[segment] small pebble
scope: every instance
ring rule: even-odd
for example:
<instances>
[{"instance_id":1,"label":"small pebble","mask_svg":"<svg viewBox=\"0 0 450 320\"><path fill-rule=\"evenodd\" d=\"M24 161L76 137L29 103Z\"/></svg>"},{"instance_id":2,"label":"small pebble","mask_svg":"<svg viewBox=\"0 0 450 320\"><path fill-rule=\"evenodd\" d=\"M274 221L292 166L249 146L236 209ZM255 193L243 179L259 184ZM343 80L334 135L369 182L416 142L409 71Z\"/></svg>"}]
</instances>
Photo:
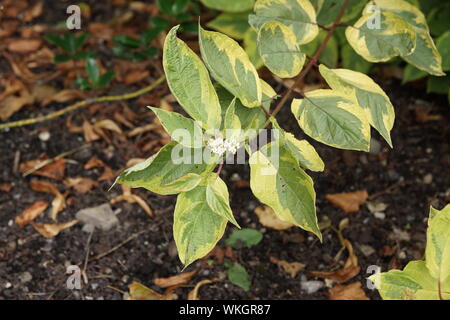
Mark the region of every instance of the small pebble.
<instances>
[{"instance_id":1,"label":"small pebble","mask_svg":"<svg viewBox=\"0 0 450 320\"><path fill-rule=\"evenodd\" d=\"M423 183L426 184L431 184L433 180L433 175L431 174L427 174L423 179Z\"/></svg>"},{"instance_id":2,"label":"small pebble","mask_svg":"<svg viewBox=\"0 0 450 320\"><path fill-rule=\"evenodd\" d=\"M386 216L386 214L382 212L375 212L374 215L375 218L382 220L384 220Z\"/></svg>"},{"instance_id":3,"label":"small pebble","mask_svg":"<svg viewBox=\"0 0 450 320\"><path fill-rule=\"evenodd\" d=\"M12 287L12 284L9 282L8 281L5 285L6 290L7 289Z\"/></svg>"},{"instance_id":4,"label":"small pebble","mask_svg":"<svg viewBox=\"0 0 450 320\"><path fill-rule=\"evenodd\" d=\"M50 133L48 131L44 131L38 134L40 135L38 136L41 141L46 142L50 139Z\"/></svg>"},{"instance_id":5,"label":"small pebble","mask_svg":"<svg viewBox=\"0 0 450 320\"><path fill-rule=\"evenodd\" d=\"M19 279L22 283L26 283L32 280L32 276L30 272L25 272L19 275Z\"/></svg>"},{"instance_id":6,"label":"small pebble","mask_svg":"<svg viewBox=\"0 0 450 320\"><path fill-rule=\"evenodd\" d=\"M306 291L307 294L312 294L324 287L324 283L321 281L307 281L305 282L301 282L301 289L305 291Z\"/></svg>"}]
</instances>

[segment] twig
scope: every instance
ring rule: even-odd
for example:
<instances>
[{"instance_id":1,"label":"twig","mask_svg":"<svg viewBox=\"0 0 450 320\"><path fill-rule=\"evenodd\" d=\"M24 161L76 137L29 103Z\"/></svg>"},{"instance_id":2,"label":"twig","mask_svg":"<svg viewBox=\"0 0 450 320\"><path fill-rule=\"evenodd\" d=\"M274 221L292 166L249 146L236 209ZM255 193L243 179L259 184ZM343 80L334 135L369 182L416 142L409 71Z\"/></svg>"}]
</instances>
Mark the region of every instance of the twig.
<instances>
[{"instance_id":1,"label":"twig","mask_svg":"<svg viewBox=\"0 0 450 320\"><path fill-rule=\"evenodd\" d=\"M91 258L89 261L93 261L98 260L106 256L120 248L124 245L136 238L140 235L146 231L144 230L142 231L141 231L132 235L124 241L115 246L109 250Z\"/></svg>"},{"instance_id":2,"label":"twig","mask_svg":"<svg viewBox=\"0 0 450 320\"><path fill-rule=\"evenodd\" d=\"M90 247L91 240L94 232L95 231L95 227L90 233L87 241L86 248L86 252L85 259L83 267L81 274L82 274L85 281L85 284L88 284L88 278L86 272L89 259Z\"/></svg>"},{"instance_id":3,"label":"twig","mask_svg":"<svg viewBox=\"0 0 450 320\"><path fill-rule=\"evenodd\" d=\"M158 86L165 81L166 77L163 75L150 85L144 88L134 92L122 95L114 96L106 96L94 98L90 98L83 101L78 102L63 109L49 114L48 115L22 120L1 124L0 125L0 131L9 128L18 127L35 124L53 119L94 103L116 101L132 99L147 93L153 90Z\"/></svg>"},{"instance_id":4,"label":"twig","mask_svg":"<svg viewBox=\"0 0 450 320\"><path fill-rule=\"evenodd\" d=\"M25 177L50 164L60 159L68 156L86 148L90 147L92 145L89 143L84 145L83 145L72 150L65 152L62 153L53 158L40 162L39 164L25 172L22 177Z\"/></svg>"},{"instance_id":5,"label":"twig","mask_svg":"<svg viewBox=\"0 0 450 320\"><path fill-rule=\"evenodd\" d=\"M292 85L282 99L278 104L275 109L271 115L271 117L275 117L279 112L290 97L295 89L305 77L317 62L326 47L334 32L336 28L339 24L349 4L349 0L346 0L341 8L337 17L333 24L329 29L327 34L314 56L309 60L310 61L297 78L293 85ZM269 126L271 122L268 118L264 127Z\"/></svg>"},{"instance_id":6,"label":"twig","mask_svg":"<svg viewBox=\"0 0 450 320\"><path fill-rule=\"evenodd\" d=\"M371 200L372 200L380 196L390 192L395 189L412 184L412 181L403 181L405 182L398 183L390 186L384 190L371 195L370 195L368 199Z\"/></svg>"}]
</instances>

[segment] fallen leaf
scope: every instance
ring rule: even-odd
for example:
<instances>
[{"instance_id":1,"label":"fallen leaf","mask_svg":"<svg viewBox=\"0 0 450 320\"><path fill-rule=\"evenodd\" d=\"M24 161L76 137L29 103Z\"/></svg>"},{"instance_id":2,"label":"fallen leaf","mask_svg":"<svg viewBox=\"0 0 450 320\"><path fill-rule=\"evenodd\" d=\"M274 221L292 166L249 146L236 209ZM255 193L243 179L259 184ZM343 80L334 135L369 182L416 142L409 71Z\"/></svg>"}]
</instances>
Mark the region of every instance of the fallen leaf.
<instances>
[{"instance_id":1,"label":"fallen leaf","mask_svg":"<svg viewBox=\"0 0 450 320\"><path fill-rule=\"evenodd\" d=\"M137 282L133 281L129 288L129 295L128 300L173 300L176 298L173 294L173 290L166 290L166 294L161 294Z\"/></svg>"},{"instance_id":2,"label":"fallen leaf","mask_svg":"<svg viewBox=\"0 0 450 320\"><path fill-rule=\"evenodd\" d=\"M59 191L55 185L49 182L36 180L32 180L30 183L30 187L34 190L40 192L49 193L54 195L55 197L52 203L52 207L50 215L52 220L56 221L57 215L60 212L66 207L65 198Z\"/></svg>"},{"instance_id":3,"label":"fallen leaf","mask_svg":"<svg viewBox=\"0 0 450 320\"><path fill-rule=\"evenodd\" d=\"M427 111L422 108L417 107L415 110L416 121L420 123L426 123L432 121L438 121L442 120L442 116L440 115L430 115L428 111Z\"/></svg>"},{"instance_id":4,"label":"fallen leaf","mask_svg":"<svg viewBox=\"0 0 450 320\"><path fill-rule=\"evenodd\" d=\"M86 120L84 120L82 127L83 128L84 136L85 141L89 143L97 140L100 139L100 135L95 131L94 126L93 126Z\"/></svg>"},{"instance_id":5,"label":"fallen leaf","mask_svg":"<svg viewBox=\"0 0 450 320\"><path fill-rule=\"evenodd\" d=\"M199 300L198 293L200 288L205 285L213 283L218 281L218 279L216 279L210 280L206 279L199 282L195 285L194 289L189 292L187 300Z\"/></svg>"},{"instance_id":6,"label":"fallen leaf","mask_svg":"<svg viewBox=\"0 0 450 320\"><path fill-rule=\"evenodd\" d=\"M288 222L283 221L279 219L271 208L267 206L260 206L255 209L255 213L258 217L260 223L265 226L276 230L285 230L290 228L294 226L294 225Z\"/></svg>"},{"instance_id":7,"label":"fallen leaf","mask_svg":"<svg viewBox=\"0 0 450 320\"><path fill-rule=\"evenodd\" d=\"M133 137L149 131L154 131L160 127L156 124L149 124L141 127L138 127L128 132L127 135L129 137Z\"/></svg>"},{"instance_id":8,"label":"fallen leaf","mask_svg":"<svg viewBox=\"0 0 450 320\"><path fill-rule=\"evenodd\" d=\"M193 270L195 271L183 273L173 276L166 278L158 278L154 279L154 284L161 288L177 287L188 283L191 281L192 277L198 273L198 270Z\"/></svg>"},{"instance_id":9,"label":"fallen leaf","mask_svg":"<svg viewBox=\"0 0 450 320\"><path fill-rule=\"evenodd\" d=\"M115 204L115 203L123 201L127 201L129 203L136 203L140 205L143 209L150 217L154 217L153 211L145 201L140 197L136 195L131 193L131 189L129 187L125 186L122 185L123 194L111 200L111 204Z\"/></svg>"},{"instance_id":10,"label":"fallen leaf","mask_svg":"<svg viewBox=\"0 0 450 320\"><path fill-rule=\"evenodd\" d=\"M105 168L103 174L96 180L101 181L106 181L113 180L116 176L112 169L103 162L103 161L96 157L93 157L85 164L84 169L89 170L93 168L98 167Z\"/></svg>"},{"instance_id":11,"label":"fallen leaf","mask_svg":"<svg viewBox=\"0 0 450 320\"><path fill-rule=\"evenodd\" d=\"M92 190L93 187L97 185L97 182L91 179L82 177L78 177L74 178L67 178L64 182L67 187L73 188L76 192L81 194L85 194Z\"/></svg>"},{"instance_id":12,"label":"fallen leaf","mask_svg":"<svg viewBox=\"0 0 450 320\"><path fill-rule=\"evenodd\" d=\"M114 121L107 119L96 122L94 125L95 128L97 128L109 130L115 132L119 134L122 134L122 130L120 128Z\"/></svg>"},{"instance_id":13,"label":"fallen leaf","mask_svg":"<svg viewBox=\"0 0 450 320\"><path fill-rule=\"evenodd\" d=\"M31 222L32 226L34 227L36 231L46 238L52 238L59 234L62 230L69 228L79 222L77 221L79 220L73 220L66 223L58 224L43 224Z\"/></svg>"},{"instance_id":14,"label":"fallen leaf","mask_svg":"<svg viewBox=\"0 0 450 320\"><path fill-rule=\"evenodd\" d=\"M239 180L234 182L234 187L238 189L240 189L249 188L250 186L250 185L249 181L242 179Z\"/></svg>"},{"instance_id":15,"label":"fallen leaf","mask_svg":"<svg viewBox=\"0 0 450 320\"><path fill-rule=\"evenodd\" d=\"M13 41L9 42L8 46L8 50L11 52L18 53L28 53L33 52L37 50L41 47L42 43L42 39L14 39Z\"/></svg>"},{"instance_id":16,"label":"fallen leaf","mask_svg":"<svg viewBox=\"0 0 450 320\"><path fill-rule=\"evenodd\" d=\"M0 102L0 119L4 121L11 117L15 113L22 109L26 105L32 104L34 101L33 97L29 93L25 91L21 91L20 96L10 96Z\"/></svg>"},{"instance_id":17,"label":"fallen leaf","mask_svg":"<svg viewBox=\"0 0 450 320\"><path fill-rule=\"evenodd\" d=\"M45 106L49 104L51 102L56 102L63 103L68 101L81 99L85 99L86 97L84 93L78 90L72 89L67 89L59 92L54 95L42 100L42 105Z\"/></svg>"},{"instance_id":18,"label":"fallen leaf","mask_svg":"<svg viewBox=\"0 0 450 320\"><path fill-rule=\"evenodd\" d=\"M360 206L365 203L368 197L368 193L364 190L347 193L330 194L326 195L326 199L331 203L336 206L342 209L345 213L349 213L354 212L359 210Z\"/></svg>"},{"instance_id":19,"label":"fallen leaf","mask_svg":"<svg viewBox=\"0 0 450 320\"><path fill-rule=\"evenodd\" d=\"M143 71L137 70L138 71L133 71L129 73L125 76L124 83L130 85L128 84L133 84L141 81L148 77L149 77L150 74L148 70Z\"/></svg>"},{"instance_id":20,"label":"fallen leaf","mask_svg":"<svg viewBox=\"0 0 450 320\"><path fill-rule=\"evenodd\" d=\"M26 173L36 168L39 168L38 170L35 171L31 174L37 175L48 178L57 180L61 180L64 178L65 166L65 160L61 158L40 168L39 167L44 163L44 164L49 160L32 160L25 162L20 165L19 170L22 174Z\"/></svg>"},{"instance_id":21,"label":"fallen leaf","mask_svg":"<svg viewBox=\"0 0 450 320\"><path fill-rule=\"evenodd\" d=\"M343 268L333 272L331 272L313 271L309 273L310 276L315 277L327 279L337 283L342 283L347 281L353 278L357 275L358 275L360 271L360 267L358 266L351 266L347 268Z\"/></svg>"},{"instance_id":22,"label":"fallen leaf","mask_svg":"<svg viewBox=\"0 0 450 320\"><path fill-rule=\"evenodd\" d=\"M15 221L21 228L30 223L41 214L48 208L48 202L44 201L38 201L23 211L17 216L16 215Z\"/></svg>"},{"instance_id":23,"label":"fallen leaf","mask_svg":"<svg viewBox=\"0 0 450 320\"><path fill-rule=\"evenodd\" d=\"M361 283L359 282L355 282L353 283L348 285L342 286L344 285L337 285L333 287L328 290L329 294L329 299L332 300L369 300L364 291L361 287Z\"/></svg>"},{"instance_id":24,"label":"fallen leaf","mask_svg":"<svg viewBox=\"0 0 450 320\"><path fill-rule=\"evenodd\" d=\"M0 184L0 191L2 191L6 193L9 193L12 189L12 184L6 183L2 183L4 184Z\"/></svg>"},{"instance_id":25,"label":"fallen leaf","mask_svg":"<svg viewBox=\"0 0 450 320\"><path fill-rule=\"evenodd\" d=\"M285 273L289 274L292 278L295 278L298 273L299 272L303 270L306 266L307 265L297 262L289 262L272 257L270 257L270 261L275 264L279 266L283 269Z\"/></svg>"}]
</instances>

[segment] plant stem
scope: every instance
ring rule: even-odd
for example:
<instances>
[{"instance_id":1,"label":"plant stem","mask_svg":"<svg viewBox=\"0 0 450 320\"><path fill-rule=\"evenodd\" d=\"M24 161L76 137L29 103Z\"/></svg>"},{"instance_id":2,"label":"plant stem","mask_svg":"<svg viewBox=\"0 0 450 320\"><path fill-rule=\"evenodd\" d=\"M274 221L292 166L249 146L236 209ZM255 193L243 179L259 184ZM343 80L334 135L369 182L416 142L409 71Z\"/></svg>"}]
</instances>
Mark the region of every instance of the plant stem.
<instances>
[{"instance_id":1,"label":"plant stem","mask_svg":"<svg viewBox=\"0 0 450 320\"><path fill-rule=\"evenodd\" d=\"M341 8L337 17L333 24L329 29L326 36L315 54L309 61L309 62L297 78L293 85L291 86L282 99L277 105L275 109L271 115L271 117L275 117L279 112L290 97L295 89L305 77L317 62L327 45L333 34L335 30L339 25L342 18L349 4L349 0L346 0ZM266 123L264 127L267 127L270 123L270 117Z\"/></svg>"},{"instance_id":2,"label":"plant stem","mask_svg":"<svg viewBox=\"0 0 450 320\"><path fill-rule=\"evenodd\" d=\"M0 124L0 130L9 128L25 126L34 124L50 120L94 103L103 102L108 102L115 101L132 99L147 93L153 90L158 86L166 80L165 76L163 75L150 85L144 88L134 92L118 96L104 96L91 99L87 99L83 101L78 102L63 109L49 114L47 115L8 123Z\"/></svg>"}]
</instances>

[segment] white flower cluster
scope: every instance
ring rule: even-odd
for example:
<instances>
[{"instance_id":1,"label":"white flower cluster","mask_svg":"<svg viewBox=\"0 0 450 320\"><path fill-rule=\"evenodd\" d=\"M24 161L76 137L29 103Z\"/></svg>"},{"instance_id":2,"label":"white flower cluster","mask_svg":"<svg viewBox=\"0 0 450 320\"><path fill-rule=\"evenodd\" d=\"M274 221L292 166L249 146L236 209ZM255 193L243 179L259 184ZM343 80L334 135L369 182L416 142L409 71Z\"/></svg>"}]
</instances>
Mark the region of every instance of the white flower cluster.
<instances>
[{"instance_id":1,"label":"white flower cluster","mask_svg":"<svg viewBox=\"0 0 450 320\"><path fill-rule=\"evenodd\" d=\"M237 141L233 138L224 140L224 139L220 137L214 139L212 138L209 140L208 145L212 152L220 156L227 152L234 154L236 153L239 147L239 142Z\"/></svg>"}]
</instances>

